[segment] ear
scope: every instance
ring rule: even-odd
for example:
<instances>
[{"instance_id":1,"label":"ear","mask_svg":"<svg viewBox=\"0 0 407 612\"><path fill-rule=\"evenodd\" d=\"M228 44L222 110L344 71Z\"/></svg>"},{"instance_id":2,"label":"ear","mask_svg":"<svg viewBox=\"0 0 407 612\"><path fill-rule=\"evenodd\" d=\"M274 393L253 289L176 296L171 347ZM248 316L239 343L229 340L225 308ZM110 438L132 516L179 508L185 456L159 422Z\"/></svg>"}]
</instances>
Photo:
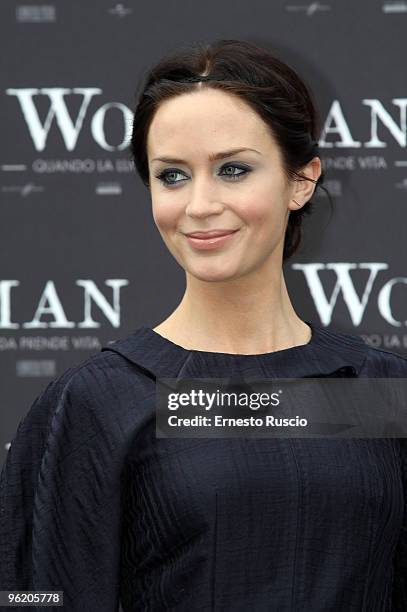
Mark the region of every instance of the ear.
<instances>
[{"instance_id":1,"label":"ear","mask_svg":"<svg viewBox=\"0 0 407 612\"><path fill-rule=\"evenodd\" d=\"M317 181L321 174L322 166L320 158L316 156L305 166L301 169L300 174L306 176L310 180L299 178L295 179L289 203L289 209L294 211L298 210L308 202L312 197L314 193Z\"/></svg>"}]
</instances>

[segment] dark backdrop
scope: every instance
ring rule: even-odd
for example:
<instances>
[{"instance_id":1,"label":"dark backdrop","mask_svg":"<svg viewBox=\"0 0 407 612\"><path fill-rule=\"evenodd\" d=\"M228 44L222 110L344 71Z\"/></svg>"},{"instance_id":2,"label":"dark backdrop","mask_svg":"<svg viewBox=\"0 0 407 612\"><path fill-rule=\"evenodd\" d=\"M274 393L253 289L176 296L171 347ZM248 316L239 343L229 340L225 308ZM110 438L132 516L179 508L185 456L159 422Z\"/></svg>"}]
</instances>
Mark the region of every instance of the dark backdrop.
<instances>
[{"instance_id":1,"label":"dark backdrop","mask_svg":"<svg viewBox=\"0 0 407 612\"><path fill-rule=\"evenodd\" d=\"M0 462L4 459L10 438L35 398L52 378L99 350L104 343L125 336L141 325L154 326L168 315L182 297L185 275L167 250L152 220L148 193L134 172L126 147L135 89L151 64L184 43L238 37L271 47L281 58L294 66L313 89L324 127L320 141L322 162L327 172L327 187L335 200L332 218L326 195L315 197L316 213L305 222L306 239L299 253L285 265L286 280L297 314L316 323L363 336L366 342L407 355L406 191L407 187L406 123L407 89L405 64L407 3L373 1L308 3L300 1L172 1L113 3L103 0L92 3L60 0L44 4L5 1L0 5L2 53L1 88L1 260L0 295L1 419Z\"/></svg>"}]
</instances>

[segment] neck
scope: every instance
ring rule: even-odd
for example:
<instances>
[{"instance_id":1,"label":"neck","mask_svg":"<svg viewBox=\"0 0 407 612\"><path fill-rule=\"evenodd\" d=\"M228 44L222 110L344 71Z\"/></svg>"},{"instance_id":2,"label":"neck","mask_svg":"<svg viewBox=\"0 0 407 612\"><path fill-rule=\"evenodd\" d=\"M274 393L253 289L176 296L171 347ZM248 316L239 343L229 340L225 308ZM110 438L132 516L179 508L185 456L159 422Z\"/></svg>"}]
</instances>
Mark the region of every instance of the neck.
<instances>
[{"instance_id":1,"label":"neck","mask_svg":"<svg viewBox=\"0 0 407 612\"><path fill-rule=\"evenodd\" d=\"M263 274L259 283L253 277L224 282L209 282L187 275L187 287L180 303L171 315L154 329L168 339L186 348L197 350L244 354L252 354L270 352L307 343L310 339L310 329L296 314L288 294L283 273L280 269L278 274L266 281Z\"/></svg>"}]
</instances>

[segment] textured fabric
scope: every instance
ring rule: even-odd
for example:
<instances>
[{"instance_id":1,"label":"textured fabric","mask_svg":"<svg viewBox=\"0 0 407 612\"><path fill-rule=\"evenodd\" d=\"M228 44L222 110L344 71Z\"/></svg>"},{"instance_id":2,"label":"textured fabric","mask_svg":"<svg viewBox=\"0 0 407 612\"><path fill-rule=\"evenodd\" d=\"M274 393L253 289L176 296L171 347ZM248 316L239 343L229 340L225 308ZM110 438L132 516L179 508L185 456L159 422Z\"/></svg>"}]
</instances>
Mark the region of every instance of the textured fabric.
<instances>
[{"instance_id":1,"label":"textured fabric","mask_svg":"<svg viewBox=\"0 0 407 612\"><path fill-rule=\"evenodd\" d=\"M277 439L156 439L155 434L155 380L159 377L289 377L312 376L407 377L407 359L391 352L368 347L359 337L330 331L309 323L313 331L309 344L260 355L238 355L186 350L145 327L104 347L102 351L53 380L33 403L14 436L0 479L0 590L63 590L65 611L72 612L117 612L120 603L125 612L151 611L298 612L403 612L407 611L407 439Z\"/></svg>"}]
</instances>

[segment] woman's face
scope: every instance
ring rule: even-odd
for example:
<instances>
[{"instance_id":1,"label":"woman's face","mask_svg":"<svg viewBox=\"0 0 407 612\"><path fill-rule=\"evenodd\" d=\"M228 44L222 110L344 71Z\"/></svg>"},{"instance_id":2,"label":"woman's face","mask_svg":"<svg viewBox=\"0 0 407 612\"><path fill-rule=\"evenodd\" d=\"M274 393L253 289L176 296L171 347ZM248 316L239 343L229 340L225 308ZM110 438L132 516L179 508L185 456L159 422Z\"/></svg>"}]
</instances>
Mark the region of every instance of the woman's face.
<instances>
[{"instance_id":1,"label":"woman's face","mask_svg":"<svg viewBox=\"0 0 407 612\"><path fill-rule=\"evenodd\" d=\"M207 89L174 97L161 104L154 117L148 134L147 147L153 215L157 227L170 252L187 273L204 281L226 281L250 274L270 265L281 267L285 231L290 210L299 210L291 198L303 205L311 196L315 185L309 181L288 183L283 173L279 150L265 123L246 103L234 96L219 90ZM188 239L185 234L212 230L238 230L227 238L213 243ZM312 178L320 175L307 174Z\"/></svg>"}]
</instances>

